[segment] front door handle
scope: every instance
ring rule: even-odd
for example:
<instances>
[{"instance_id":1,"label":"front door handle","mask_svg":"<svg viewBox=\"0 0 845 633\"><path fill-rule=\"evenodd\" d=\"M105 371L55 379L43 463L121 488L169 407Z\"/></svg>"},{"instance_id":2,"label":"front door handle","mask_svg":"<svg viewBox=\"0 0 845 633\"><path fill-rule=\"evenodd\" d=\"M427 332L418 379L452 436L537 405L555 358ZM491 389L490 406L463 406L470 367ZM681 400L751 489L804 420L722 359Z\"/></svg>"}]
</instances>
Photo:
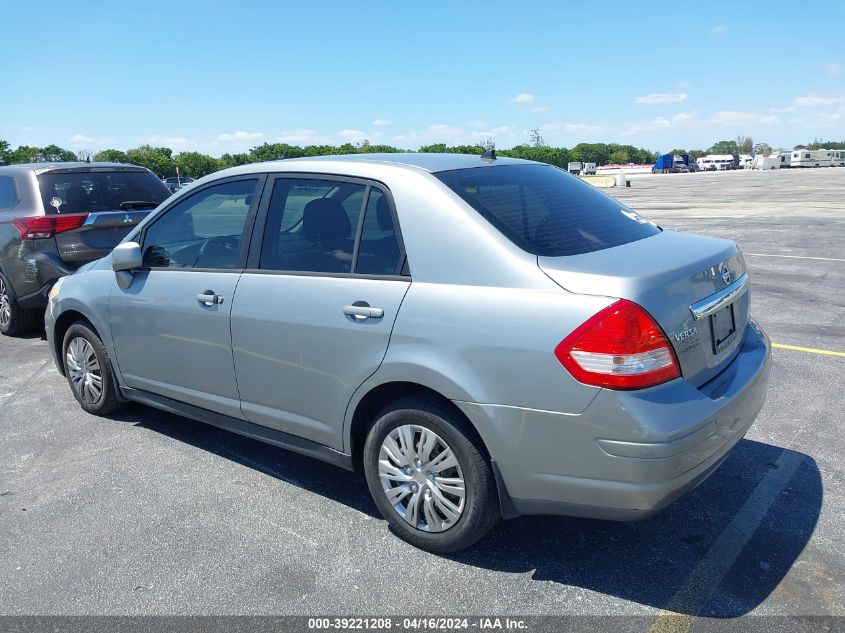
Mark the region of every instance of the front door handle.
<instances>
[{"instance_id":1,"label":"front door handle","mask_svg":"<svg viewBox=\"0 0 845 633\"><path fill-rule=\"evenodd\" d=\"M222 304L224 300L223 296L217 294L210 290L205 291L196 295L196 299L198 302L208 306Z\"/></svg>"},{"instance_id":2,"label":"front door handle","mask_svg":"<svg viewBox=\"0 0 845 633\"><path fill-rule=\"evenodd\" d=\"M381 319L384 315L384 311L382 308L369 306L366 302L360 301L351 305L347 305L343 309L344 314L351 317L356 320L362 321L370 318Z\"/></svg>"}]
</instances>

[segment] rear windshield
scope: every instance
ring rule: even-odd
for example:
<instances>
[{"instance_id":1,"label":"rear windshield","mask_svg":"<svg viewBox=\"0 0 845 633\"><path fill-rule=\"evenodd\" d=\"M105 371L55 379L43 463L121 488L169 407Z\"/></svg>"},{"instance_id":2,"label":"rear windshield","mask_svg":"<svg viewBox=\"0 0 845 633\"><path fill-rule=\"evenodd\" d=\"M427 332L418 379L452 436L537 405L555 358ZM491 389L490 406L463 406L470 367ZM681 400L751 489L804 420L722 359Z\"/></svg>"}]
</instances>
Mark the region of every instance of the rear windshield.
<instances>
[{"instance_id":1,"label":"rear windshield","mask_svg":"<svg viewBox=\"0 0 845 633\"><path fill-rule=\"evenodd\" d=\"M116 171L79 171L67 172L55 171L39 174L38 180L45 211L49 214L61 214L151 208L155 207L172 194L166 187L152 172L120 170Z\"/></svg>"},{"instance_id":2,"label":"rear windshield","mask_svg":"<svg viewBox=\"0 0 845 633\"><path fill-rule=\"evenodd\" d=\"M544 256L562 256L582 254L621 245L655 235L661 230L613 198L600 192L590 185L552 166L538 165L508 165L441 172L435 175L520 248L533 254Z\"/></svg>"}]
</instances>

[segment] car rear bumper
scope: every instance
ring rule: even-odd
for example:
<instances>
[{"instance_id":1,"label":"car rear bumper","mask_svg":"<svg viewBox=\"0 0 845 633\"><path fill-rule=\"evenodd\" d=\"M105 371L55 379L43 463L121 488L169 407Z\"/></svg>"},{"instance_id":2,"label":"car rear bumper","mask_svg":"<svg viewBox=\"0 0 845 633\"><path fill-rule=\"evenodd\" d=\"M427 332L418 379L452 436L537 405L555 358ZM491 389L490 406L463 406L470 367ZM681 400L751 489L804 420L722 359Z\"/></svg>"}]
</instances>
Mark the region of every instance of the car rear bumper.
<instances>
[{"instance_id":1,"label":"car rear bumper","mask_svg":"<svg viewBox=\"0 0 845 633\"><path fill-rule=\"evenodd\" d=\"M48 294L52 286L59 278L73 273L77 268L68 265L52 254L44 251L36 251L26 255L22 260L23 272L14 281L15 290L18 294L17 299L19 306L25 309L42 308L47 305Z\"/></svg>"},{"instance_id":2,"label":"car rear bumper","mask_svg":"<svg viewBox=\"0 0 845 633\"><path fill-rule=\"evenodd\" d=\"M514 407L457 402L479 431L495 463L505 506L513 508L512 514L557 514L623 520L639 519L657 511L709 477L748 430L764 404L771 364L770 344L766 335L753 323L748 326L739 352L727 368L699 389L680 379L648 389L630 392L602 390L582 414L572 415Z\"/></svg>"}]
</instances>

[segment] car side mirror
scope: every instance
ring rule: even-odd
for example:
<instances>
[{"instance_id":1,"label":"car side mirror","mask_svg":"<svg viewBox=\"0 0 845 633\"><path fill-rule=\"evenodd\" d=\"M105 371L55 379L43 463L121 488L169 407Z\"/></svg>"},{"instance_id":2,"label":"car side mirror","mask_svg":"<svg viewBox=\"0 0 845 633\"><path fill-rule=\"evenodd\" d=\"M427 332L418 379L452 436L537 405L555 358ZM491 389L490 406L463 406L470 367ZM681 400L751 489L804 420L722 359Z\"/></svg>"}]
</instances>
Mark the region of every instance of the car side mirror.
<instances>
[{"instance_id":1,"label":"car side mirror","mask_svg":"<svg viewBox=\"0 0 845 633\"><path fill-rule=\"evenodd\" d=\"M142 267L143 261L141 247L137 242L125 242L114 248L111 255L111 261L113 270L116 276L117 282L120 288L124 289L128 288L132 281L132 270Z\"/></svg>"}]
</instances>

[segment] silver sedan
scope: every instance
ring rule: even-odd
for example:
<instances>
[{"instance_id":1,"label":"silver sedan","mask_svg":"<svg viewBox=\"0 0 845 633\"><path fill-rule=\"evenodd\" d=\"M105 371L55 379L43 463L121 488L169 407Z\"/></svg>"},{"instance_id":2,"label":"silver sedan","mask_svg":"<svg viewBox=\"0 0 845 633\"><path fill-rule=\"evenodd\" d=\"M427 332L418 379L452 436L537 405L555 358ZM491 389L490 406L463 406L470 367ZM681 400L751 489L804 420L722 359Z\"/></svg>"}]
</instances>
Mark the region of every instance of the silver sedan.
<instances>
[{"instance_id":1,"label":"silver sedan","mask_svg":"<svg viewBox=\"0 0 845 633\"><path fill-rule=\"evenodd\" d=\"M712 474L752 423L764 403L770 367L769 339L749 317L749 285L742 253L735 243L666 230L555 166L484 156L423 154L358 155L244 165L202 179L168 199L108 256L61 280L52 290L46 320L49 343L57 365L83 409L104 416L130 401L161 408L348 468L363 470L376 503L396 534L421 548L443 553L467 547L485 535L501 517L542 513L629 520L653 513Z\"/></svg>"}]
</instances>

